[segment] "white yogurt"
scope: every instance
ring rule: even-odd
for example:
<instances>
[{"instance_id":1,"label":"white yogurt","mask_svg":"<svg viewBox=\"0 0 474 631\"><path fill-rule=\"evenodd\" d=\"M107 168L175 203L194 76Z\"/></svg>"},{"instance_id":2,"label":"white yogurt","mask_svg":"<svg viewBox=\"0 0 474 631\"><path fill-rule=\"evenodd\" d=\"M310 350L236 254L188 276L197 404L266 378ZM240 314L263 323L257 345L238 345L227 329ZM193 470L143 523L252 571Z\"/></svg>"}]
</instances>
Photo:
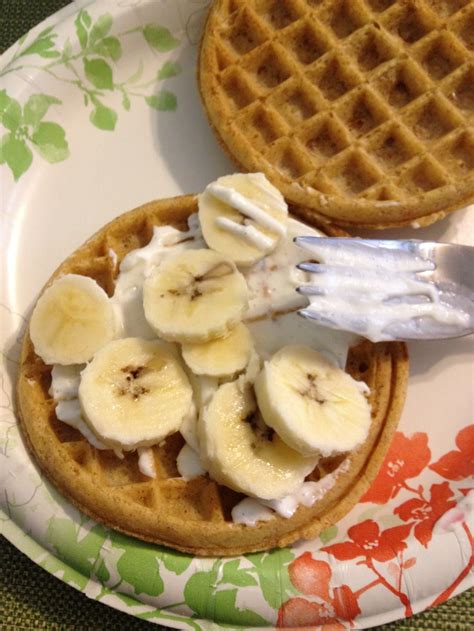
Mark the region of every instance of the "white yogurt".
<instances>
[{"instance_id":1,"label":"white yogurt","mask_svg":"<svg viewBox=\"0 0 474 631\"><path fill-rule=\"evenodd\" d=\"M342 368L345 364L348 349L356 339L354 335L321 327L303 319L294 312L275 317L273 313L292 310L305 305L307 300L294 289L306 281L309 275L296 269L295 264L307 259L307 253L293 244L293 236L322 234L294 219L289 219L286 237L273 252L251 268L243 271L249 288L249 309L246 315L246 321L253 335L258 352L264 360L286 344L302 343L320 351ZM169 226L155 228L150 243L131 252L123 259L112 299L120 326L119 337L137 336L147 339L156 339L156 334L146 322L143 307L143 283L156 267L169 258L185 250L205 247L196 214L189 218L187 231L181 232ZM81 366L73 367L54 366L51 395L57 402L57 415L59 419L77 428L90 443L101 449L107 449L93 434L81 416L78 394ZM307 505L319 498L324 489L319 483L305 482L296 494L265 506L252 498L242 501L233 511L236 522L252 524L263 519L270 519L275 511L284 516L292 516L299 503ZM183 426L182 434L187 441L177 457L177 468L183 479L190 479L206 473L197 451L196 414L190 414ZM198 391L195 395L205 405L218 387L218 380L203 377L195 380ZM152 451L148 448L138 448L138 465L141 472L150 477L157 476ZM259 362L256 354L256 371ZM115 451L120 458L121 452Z\"/></svg>"},{"instance_id":2,"label":"white yogurt","mask_svg":"<svg viewBox=\"0 0 474 631\"><path fill-rule=\"evenodd\" d=\"M244 499L240 502L232 509L231 514L233 522L239 524L243 524L249 526L255 526L260 521L267 521L274 518L274 512L265 506L257 499L248 497Z\"/></svg>"},{"instance_id":3,"label":"white yogurt","mask_svg":"<svg viewBox=\"0 0 474 631\"><path fill-rule=\"evenodd\" d=\"M138 467L141 473L147 477L156 478L157 474L155 464L152 448L147 447L137 449L138 455Z\"/></svg>"},{"instance_id":4,"label":"white yogurt","mask_svg":"<svg viewBox=\"0 0 474 631\"><path fill-rule=\"evenodd\" d=\"M420 321L424 320L424 326L435 327L439 325L456 328L469 326L470 317L467 312L443 302L443 291L434 283L416 274L431 271L436 267L431 260L420 257L409 251L392 250L388 247L373 248L370 252L354 240L345 241L341 247L335 247L334 242L326 243L305 244L306 259L311 254L321 263L319 272L310 274L307 282L318 290L318 294L309 296L310 306L304 309L307 314L313 313L329 326L345 330L353 330L375 342L395 340L399 337L411 337L417 330Z\"/></svg>"},{"instance_id":5,"label":"white yogurt","mask_svg":"<svg viewBox=\"0 0 474 631\"><path fill-rule=\"evenodd\" d=\"M85 363L80 365L72 365L66 366L58 365L54 365L52 371L52 380L49 393L55 401L69 400L77 398L80 384L80 374L85 366Z\"/></svg>"},{"instance_id":6,"label":"white yogurt","mask_svg":"<svg viewBox=\"0 0 474 631\"><path fill-rule=\"evenodd\" d=\"M273 515L272 511L284 518L291 518L294 514L300 505L311 507L315 502L320 501L329 490L334 487L337 478L348 470L350 464L350 460L348 456L334 472L325 476L316 482L310 481L303 482L299 488L292 494L278 500L263 500L252 498L247 498L243 500L234 507L232 514L234 522L252 526L258 521L267 520Z\"/></svg>"},{"instance_id":7,"label":"white yogurt","mask_svg":"<svg viewBox=\"0 0 474 631\"><path fill-rule=\"evenodd\" d=\"M185 444L180 451L177 457L177 469L183 479L188 480L204 475L206 471L201 461L199 454L187 444Z\"/></svg>"}]
</instances>

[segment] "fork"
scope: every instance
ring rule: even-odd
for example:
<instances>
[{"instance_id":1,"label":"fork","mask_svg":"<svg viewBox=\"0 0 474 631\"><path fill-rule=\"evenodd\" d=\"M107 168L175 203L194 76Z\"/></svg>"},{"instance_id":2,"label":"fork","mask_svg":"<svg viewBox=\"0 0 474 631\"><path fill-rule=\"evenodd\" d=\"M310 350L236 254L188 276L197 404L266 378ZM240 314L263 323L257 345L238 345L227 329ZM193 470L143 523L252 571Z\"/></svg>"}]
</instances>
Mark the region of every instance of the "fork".
<instances>
[{"instance_id":1,"label":"fork","mask_svg":"<svg viewBox=\"0 0 474 631\"><path fill-rule=\"evenodd\" d=\"M474 246L407 240L372 240L356 238L303 237L294 238L295 243L311 254L311 260L297 264L297 268L305 273L305 283L297 287L297 291L308 298L310 304L297 313L327 327L351 331L374 341L428 339L439 339L464 336L474 332Z\"/></svg>"}]
</instances>

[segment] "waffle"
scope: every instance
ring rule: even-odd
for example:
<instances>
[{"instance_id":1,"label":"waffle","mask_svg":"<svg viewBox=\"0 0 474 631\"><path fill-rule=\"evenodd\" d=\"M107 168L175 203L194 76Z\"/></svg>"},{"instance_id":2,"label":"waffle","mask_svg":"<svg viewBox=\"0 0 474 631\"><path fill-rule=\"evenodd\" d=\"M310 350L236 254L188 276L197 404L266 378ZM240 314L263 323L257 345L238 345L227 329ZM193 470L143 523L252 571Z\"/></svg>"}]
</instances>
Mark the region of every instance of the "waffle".
<instances>
[{"instance_id":1,"label":"waffle","mask_svg":"<svg viewBox=\"0 0 474 631\"><path fill-rule=\"evenodd\" d=\"M203 105L220 143L242 170L262 171L290 202L301 207L298 214L347 227L383 228L410 225L417 228L431 223L474 200L474 3L470 0L215 0L210 10L200 49L199 84Z\"/></svg>"},{"instance_id":2,"label":"waffle","mask_svg":"<svg viewBox=\"0 0 474 631\"><path fill-rule=\"evenodd\" d=\"M253 527L234 524L231 518L231 508L244 497L204 476L186 482L177 476L176 457L184 442L179 433L170 436L159 446L152 447L158 477L152 480L139 472L137 453L128 453L121 461L110 451L97 450L86 441L78 431L56 419L54 402L48 393L51 381L51 368L37 356L27 332L23 345L18 384L19 416L27 446L47 476L69 500L90 517L111 527L144 540L167 545L182 551L200 555L231 555L285 546L298 539L312 537L342 517L354 505L376 475L397 424L404 398L408 367L405 347L402 343L376 344L364 342L350 350L346 369L357 379L363 379L370 386L373 417L370 432L366 442L348 457L347 469L323 499L310 508L300 507L291 519L278 517ZM109 255L110 248L115 251L120 262L130 250L146 245L151 238L154 225L172 225L185 230L187 215L198 210L196 198L189 196L153 202L125 214L108 224L70 256L53 275L48 285L61 274L74 273L93 277L111 296L118 269ZM315 481L332 472L345 457L324 459L308 478Z\"/></svg>"}]
</instances>

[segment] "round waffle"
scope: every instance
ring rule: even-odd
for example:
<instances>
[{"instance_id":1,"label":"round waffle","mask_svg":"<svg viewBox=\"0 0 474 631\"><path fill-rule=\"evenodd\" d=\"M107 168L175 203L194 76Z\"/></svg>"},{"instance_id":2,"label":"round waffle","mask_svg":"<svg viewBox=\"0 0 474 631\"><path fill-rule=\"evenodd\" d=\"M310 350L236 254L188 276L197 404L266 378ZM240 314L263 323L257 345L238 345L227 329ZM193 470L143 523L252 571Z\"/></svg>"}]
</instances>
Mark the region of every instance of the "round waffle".
<instances>
[{"instance_id":1,"label":"round waffle","mask_svg":"<svg viewBox=\"0 0 474 631\"><path fill-rule=\"evenodd\" d=\"M348 456L344 471L324 497L310 508L301 506L290 520L275 515L272 520L258 523L255 527L233 524L230 510L244 497L204 476L188 481L177 476L176 457L184 442L179 432L152 448L158 477L151 479L139 472L137 453L129 453L120 461L112 451L98 451L76 430L56 418L54 402L48 393L51 382L51 368L37 356L27 332L24 340L18 382L19 415L27 445L48 477L69 500L85 513L110 527L143 539L199 555L232 555L287 545L300 538L311 538L347 513L369 486L378 471L396 427L404 400L408 369L405 345L401 343L374 344L363 342L350 350L346 369L357 379L363 379L371 388L372 422L367 441ZM187 217L198 209L196 197L188 196L153 202L122 215L103 228L70 256L51 277L48 285L61 274L72 273L85 275L95 279L111 296L118 267L108 254L112 248L120 262L130 250L146 245L151 238L154 225L171 225L185 230ZM332 472L346 457L323 459L308 478L316 481ZM326 232L337 235L342 232L326 228Z\"/></svg>"},{"instance_id":2,"label":"round waffle","mask_svg":"<svg viewBox=\"0 0 474 631\"><path fill-rule=\"evenodd\" d=\"M243 170L263 172L289 201L301 207L300 215L344 226L382 228L409 225L420 227L431 223L474 200L474 3L469 0L215 0L211 7L200 49L199 82L202 100L212 126L224 148Z\"/></svg>"}]
</instances>

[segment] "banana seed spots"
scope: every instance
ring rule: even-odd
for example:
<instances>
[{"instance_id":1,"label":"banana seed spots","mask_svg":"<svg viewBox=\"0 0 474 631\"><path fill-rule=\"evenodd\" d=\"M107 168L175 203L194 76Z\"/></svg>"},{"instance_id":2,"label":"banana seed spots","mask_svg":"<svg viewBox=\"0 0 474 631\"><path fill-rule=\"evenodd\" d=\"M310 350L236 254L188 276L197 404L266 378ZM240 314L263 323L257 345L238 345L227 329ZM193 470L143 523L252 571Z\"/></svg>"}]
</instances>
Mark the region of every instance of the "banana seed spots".
<instances>
[{"instance_id":1,"label":"banana seed spots","mask_svg":"<svg viewBox=\"0 0 474 631\"><path fill-rule=\"evenodd\" d=\"M326 403L326 400L319 390L319 389L316 383L316 377L310 373L307 373L306 377L308 382L307 388L301 392L302 395L310 398L314 400L320 404Z\"/></svg>"},{"instance_id":2,"label":"banana seed spots","mask_svg":"<svg viewBox=\"0 0 474 631\"><path fill-rule=\"evenodd\" d=\"M265 425L258 411L256 410L247 415L243 420L246 423L250 426L255 436L256 441L252 441L251 446L254 451L257 447L259 442L266 441L272 442L275 431L266 425Z\"/></svg>"},{"instance_id":3,"label":"banana seed spots","mask_svg":"<svg viewBox=\"0 0 474 631\"><path fill-rule=\"evenodd\" d=\"M118 387L119 396L129 396L134 400L138 400L140 396L148 393L149 389L137 382L142 376L148 372L147 366L130 366L122 367L121 371L124 375L124 380Z\"/></svg>"}]
</instances>

